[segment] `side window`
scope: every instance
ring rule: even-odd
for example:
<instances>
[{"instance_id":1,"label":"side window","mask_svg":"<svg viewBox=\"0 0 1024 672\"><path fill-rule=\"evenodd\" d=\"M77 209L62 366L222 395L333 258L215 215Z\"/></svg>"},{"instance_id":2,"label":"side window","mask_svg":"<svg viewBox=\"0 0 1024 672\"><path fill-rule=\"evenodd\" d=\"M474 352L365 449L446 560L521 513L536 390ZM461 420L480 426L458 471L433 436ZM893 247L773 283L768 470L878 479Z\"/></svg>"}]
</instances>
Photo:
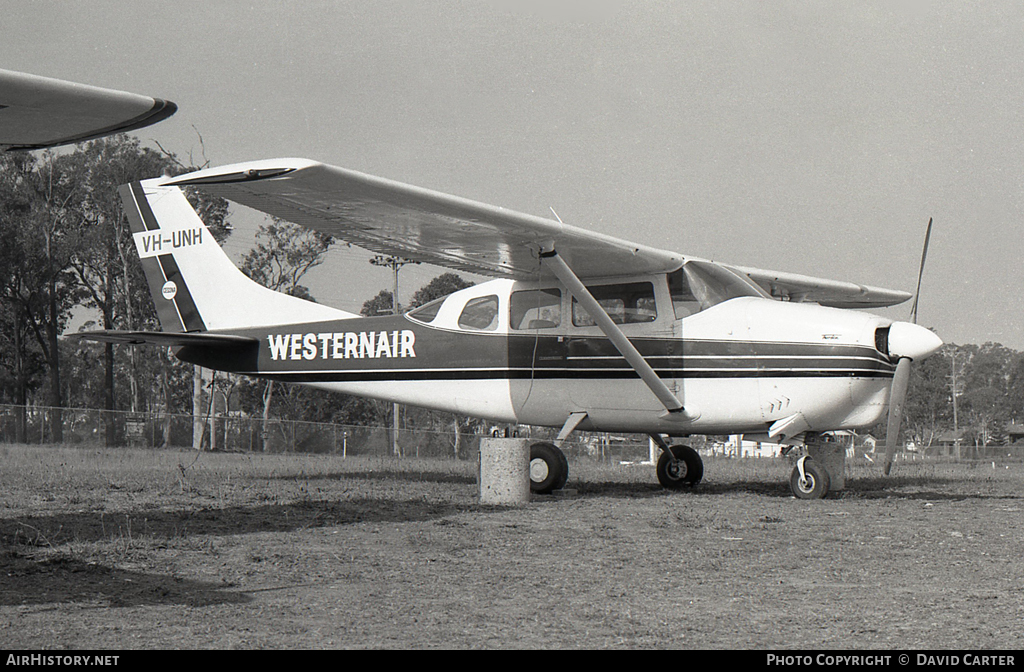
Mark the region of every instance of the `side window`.
<instances>
[{"instance_id":1,"label":"side window","mask_svg":"<svg viewBox=\"0 0 1024 672\"><path fill-rule=\"evenodd\" d=\"M591 287L587 288L602 307L616 324L646 323L655 321L657 315L653 285L649 282L637 282ZM574 299L572 303L572 325L583 327L596 325L596 323L583 307Z\"/></svg>"},{"instance_id":2,"label":"side window","mask_svg":"<svg viewBox=\"0 0 1024 672\"><path fill-rule=\"evenodd\" d=\"M561 293L558 288L551 289L529 290L512 292L510 303L510 327L515 330L538 329L550 328L559 326L561 321Z\"/></svg>"},{"instance_id":3,"label":"side window","mask_svg":"<svg viewBox=\"0 0 1024 672\"><path fill-rule=\"evenodd\" d=\"M701 307L699 302L691 290L686 276L682 268L668 275L669 288L675 316L677 320L687 317L700 311Z\"/></svg>"},{"instance_id":4,"label":"side window","mask_svg":"<svg viewBox=\"0 0 1024 672\"><path fill-rule=\"evenodd\" d=\"M429 324L435 319L443 303L447 297L441 297L416 308L408 313L409 316L419 321Z\"/></svg>"},{"instance_id":5,"label":"side window","mask_svg":"<svg viewBox=\"0 0 1024 672\"><path fill-rule=\"evenodd\" d=\"M458 322L459 327L464 329L493 331L497 329L498 321L498 299L496 295L471 299L467 303L459 317Z\"/></svg>"}]
</instances>

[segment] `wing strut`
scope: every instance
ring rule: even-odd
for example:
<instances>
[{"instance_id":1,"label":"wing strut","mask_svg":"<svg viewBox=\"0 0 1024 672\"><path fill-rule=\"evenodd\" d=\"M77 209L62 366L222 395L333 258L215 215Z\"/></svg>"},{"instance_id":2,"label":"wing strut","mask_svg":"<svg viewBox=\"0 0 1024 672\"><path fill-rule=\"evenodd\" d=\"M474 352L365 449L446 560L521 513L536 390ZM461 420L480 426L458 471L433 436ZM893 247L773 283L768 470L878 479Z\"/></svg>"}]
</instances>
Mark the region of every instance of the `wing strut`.
<instances>
[{"instance_id":1,"label":"wing strut","mask_svg":"<svg viewBox=\"0 0 1024 672\"><path fill-rule=\"evenodd\" d=\"M669 416L681 419L692 419L692 415L685 411L682 403L661 379L586 288L576 275L555 250L540 253L541 263L552 271L559 280L578 302L584 307L600 328L639 376L665 407Z\"/></svg>"}]
</instances>

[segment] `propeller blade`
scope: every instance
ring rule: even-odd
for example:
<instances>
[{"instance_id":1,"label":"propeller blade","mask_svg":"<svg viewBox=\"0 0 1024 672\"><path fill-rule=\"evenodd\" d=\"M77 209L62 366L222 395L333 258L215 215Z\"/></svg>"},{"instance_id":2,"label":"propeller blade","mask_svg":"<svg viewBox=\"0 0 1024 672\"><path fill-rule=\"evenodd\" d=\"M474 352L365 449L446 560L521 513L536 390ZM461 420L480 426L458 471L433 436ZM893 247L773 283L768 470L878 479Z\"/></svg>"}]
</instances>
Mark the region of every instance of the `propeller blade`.
<instances>
[{"instance_id":1,"label":"propeller blade","mask_svg":"<svg viewBox=\"0 0 1024 672\"><path fill-rule=\"evenodd\" d=\"M925 263L927 255L933 220L934 219L930 218L927 226L926 233L919 270L919 276L911 310L911 322L915 324L917 323L918 302Z\"/></svg>"},{"instance_id":2,"label":"propeller blade","mask_svg":"<svg viewBox=\"0 0 1024 672\"><path fill-rule=\"evenodd\" d=\"M904 405L907 395L911 363L910 358L902 357L898 361L891 388L889 404L889 414L886 432L886 452L884 466L884 473L887 477L890 473L902 418Z\"/></svg>"},{"instance_id":3,"label":"propeller blade","mask_svg":"<svg viewBox=\"0 0 1024 672\"><path fill-rule=\"evenodd\" d=\"M911 358L924 358L935 352L942 344L941 340L933 334L916 326L919 297L932 228L933 218L929 218L919 268L919 274L910 316L911 325L895 323L890 327L889 354L899 356L890 392L889 411L886 432L886 452L884 464L884 475L889 476L891 469L909 385Z\"/></svg>"}]
</instances>

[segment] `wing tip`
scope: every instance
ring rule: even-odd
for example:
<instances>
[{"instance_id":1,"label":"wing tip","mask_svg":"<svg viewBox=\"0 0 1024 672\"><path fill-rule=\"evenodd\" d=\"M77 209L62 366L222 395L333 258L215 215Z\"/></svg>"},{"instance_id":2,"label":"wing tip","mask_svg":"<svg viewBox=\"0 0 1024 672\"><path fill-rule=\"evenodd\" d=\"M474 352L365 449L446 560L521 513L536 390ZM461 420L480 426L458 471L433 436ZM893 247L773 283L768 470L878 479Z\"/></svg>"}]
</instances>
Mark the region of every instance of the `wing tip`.
<instances>
[{"instance_id":1,"label":"wing tip","mask_svg":"<svg viewBox=\"0 0 1024 672\"><path fill-rule=\"evenodd\" d=\"M314 167L322 164L313 160L301 158L281 158L244 162L213 168L208 168L169 178L160 178L158 186L199 186L250 182L281 177L302 169Z\"/></svg>"},{"instance_id":2,"label":"wing tip","mask_svg":"<svg viewBox=\"0 0 1024 672\"><path fill-rule=\"evenodd\" d=\"M111 135L137 130L160 122L175 114L179 107L171 101L157 98L153 98L153 105L149 110L140 115L111 125L96 129L92 129L70 136L63 136L42 142L30 143L20 143L2 145L4 151L29 151L45 149L94 140Z\"/></svg>"}]
</instances>

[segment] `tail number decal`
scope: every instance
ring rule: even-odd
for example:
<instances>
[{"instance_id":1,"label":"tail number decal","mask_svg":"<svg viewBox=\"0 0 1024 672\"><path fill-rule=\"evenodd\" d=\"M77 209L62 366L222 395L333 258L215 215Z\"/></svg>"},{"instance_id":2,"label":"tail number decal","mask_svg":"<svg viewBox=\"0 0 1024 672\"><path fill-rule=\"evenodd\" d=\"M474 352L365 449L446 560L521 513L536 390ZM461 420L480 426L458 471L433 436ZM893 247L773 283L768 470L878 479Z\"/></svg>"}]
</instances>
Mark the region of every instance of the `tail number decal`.
<instances>
[{"instance_id":1,"label":"tail number decal","mask_svg":"<svg viewBox=\"0 0 1024 672\"><path fill-rule=\"evenodd\" d=\"M140 259L171 253L178 249L202 244L203 231L200 227L192 230L184 230L164 231L160 230L140 232L133 234L134 239Z\"/></svg>"},{"instance_id":2,"label":"tail number decal","mask_svg":"<svg viewBox=\"0 0 1024 672\"><path fill-rule=\"evenodd\" d=\"M334 332L283 334L275 334L267 335L268 346L272 360L297 360L367 358L382 358L417 357L414 350L415 334L411 329L402 331L358 332Z\"/></svg>"}]
</instances>

